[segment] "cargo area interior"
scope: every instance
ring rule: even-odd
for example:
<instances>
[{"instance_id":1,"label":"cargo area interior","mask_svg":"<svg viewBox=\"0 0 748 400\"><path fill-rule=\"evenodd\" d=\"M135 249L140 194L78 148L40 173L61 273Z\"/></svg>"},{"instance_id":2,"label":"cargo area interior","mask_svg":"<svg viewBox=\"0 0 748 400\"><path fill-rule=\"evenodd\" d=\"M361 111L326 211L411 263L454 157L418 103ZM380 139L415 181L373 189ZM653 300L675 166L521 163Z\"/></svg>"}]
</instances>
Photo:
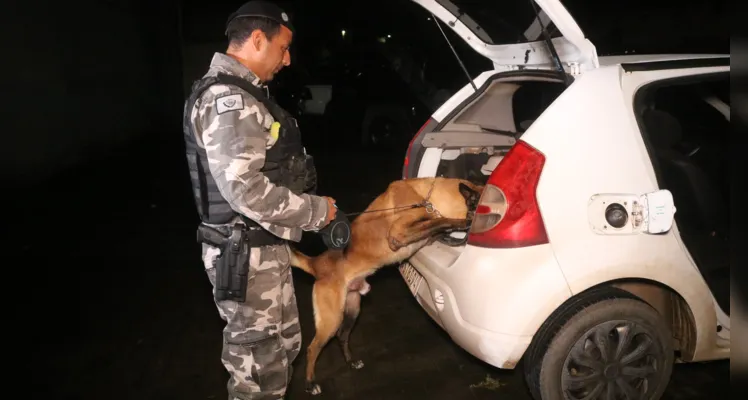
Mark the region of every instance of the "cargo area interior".
<instances>
[{"instance_id":1,"label":"cargo area interior","mask_svg":"<svg viewBox=\"0 0 748 400\"><path fill-rule=\"evenodd\" d=\"M469 102L450 119L441 130L425 135L422 143L425 148L438 147L443 149L440 162L437 168L436 176L463 178L483 185L506 153L521 136L532 124L537 117L565 90L566 86L559 78L550 76L538 77L518 77L500 78L491 82L481 94Z\"/></svg>"},{"instance_id":2,"label":"cargo area interior","mask_svg":"<svg viewBox=\"0 0 748 400\"><path fill-rule=\"evenodd\" d=\"M718 74L708 81L673 80L656 86L646 86L637 93L635 107L640 126L645 136L660 187L672 192L676 208L675 221L680 236L689 251L722 310L729 315L730 309L730 237L729 233L730 221L729 145L728 140L730 107L729 74Z\"/></svg>"},{"instance_id":3,"label":"cargo area interior","mask_svg":"<svg viewBox=\"0 0 748 400\"><path fill-rule=\"evenodd\" d=\"M504 156L531 125L566 88L566 84L557 75L551 74L520 75L497 78L485 85L484 90L472 99L467 101L447 122L440 130L425 135L421 143L424 148L441 148L441 157L435 172L436 176L460 178L483 185ZM440 259L450 263L454 261L467 240L467 234L463 232L453 232L441 239L436 246L431 246L423 252L436 251L452 253L453 258L442 254Z\"/></svg>"}]
</instances>

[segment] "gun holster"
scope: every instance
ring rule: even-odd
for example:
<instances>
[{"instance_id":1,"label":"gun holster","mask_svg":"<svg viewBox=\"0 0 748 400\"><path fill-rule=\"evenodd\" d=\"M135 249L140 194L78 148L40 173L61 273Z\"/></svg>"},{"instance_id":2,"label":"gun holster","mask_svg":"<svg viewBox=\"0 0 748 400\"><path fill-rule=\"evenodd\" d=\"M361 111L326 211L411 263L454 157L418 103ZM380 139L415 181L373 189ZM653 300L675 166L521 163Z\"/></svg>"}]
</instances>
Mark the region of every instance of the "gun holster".
<instances>
[{"instance_id":1,"label":"gun holster","mask_svg":"<svg viewBox=\"0 0 748 400\"><path fill-rule=\"evenodd\" d=\"M246 292L248 280L249 264L249 255L250 249L247 228L241 224L237 224L232 227L230 236L226 236L214 229L201 224L198 229L198 241L220 248L221 252L215 261L216 274L215 291L214 296L217 301L230 300L242 303L246 300Z\"/></svg>"}]
</instances>

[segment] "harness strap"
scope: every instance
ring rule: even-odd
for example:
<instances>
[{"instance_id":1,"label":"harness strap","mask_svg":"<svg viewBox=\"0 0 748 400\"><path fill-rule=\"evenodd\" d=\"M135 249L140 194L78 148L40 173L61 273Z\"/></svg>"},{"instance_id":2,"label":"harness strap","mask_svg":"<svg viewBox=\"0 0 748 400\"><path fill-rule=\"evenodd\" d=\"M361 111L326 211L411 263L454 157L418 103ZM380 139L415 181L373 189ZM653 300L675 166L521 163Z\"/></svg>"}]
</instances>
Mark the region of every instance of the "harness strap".
<instances>
[{"instance_id":1,"label":"harness strap","mask_svg":"<svg viewBox=\"0 0 748 400\"><path fill-rule=\"evenodd\" d=\"M441 213L437 210L429 200L430 198L435 185L436 178L434 178L433 182L432 180L432 185L426 197L422 203L423 205L426 209L428 213L433 213L438 217L442 217Z\"/></svg>"}]
</instances>

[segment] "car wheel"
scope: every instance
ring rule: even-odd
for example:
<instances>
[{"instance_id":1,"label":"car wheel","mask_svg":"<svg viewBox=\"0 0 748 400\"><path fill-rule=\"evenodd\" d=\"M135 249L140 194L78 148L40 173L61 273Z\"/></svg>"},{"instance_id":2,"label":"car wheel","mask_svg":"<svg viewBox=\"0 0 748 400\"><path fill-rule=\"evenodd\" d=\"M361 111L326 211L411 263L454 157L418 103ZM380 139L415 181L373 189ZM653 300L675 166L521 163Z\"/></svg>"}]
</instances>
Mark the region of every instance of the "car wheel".
<instances>
[{"instance_id":1,"label":"car wheel","mask_svg":"<svg viewBox=\"0 0 748 400\"><path fill-rule=\"evenodd\" d=\"M660 314L652 307L628 292L613 287L603 287L584 294L566 303L560 307L538 333L532 343L525 361L525 378L534 399L552 400L559 399L657 399L661 397L670 379L674 358L670 329Z\"/></svg>"}]
</instances>

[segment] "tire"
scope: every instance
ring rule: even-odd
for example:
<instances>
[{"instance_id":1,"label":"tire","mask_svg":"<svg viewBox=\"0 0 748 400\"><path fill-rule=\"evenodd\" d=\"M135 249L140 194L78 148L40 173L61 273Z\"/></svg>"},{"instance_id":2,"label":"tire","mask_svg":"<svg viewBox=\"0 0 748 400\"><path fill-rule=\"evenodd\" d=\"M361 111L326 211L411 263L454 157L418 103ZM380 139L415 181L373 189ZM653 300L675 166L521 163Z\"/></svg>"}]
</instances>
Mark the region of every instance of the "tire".
<instances>
[{"instance_id":1,"label":"tire","mask_svg":"<svg viewBox=\"0 0 748 400\"><path fill-rule=\"evenodd\" d=\"M627 388L634 389L638 394L629 398L653 400L661 397L669 383L674 361L671 332L668 325L656 310L630 293L613 287L601 287L589 291L568 301L557 310L541 328L528 349L524 362L525 380L532 395L536 400L581 399L599 389L601 395L589 397L605 399L609 387L615 390L616 396L626 398L619 382L629 381ZM611 350L608 362L601 362L599 347L592 342L596 334L612 350L617 350L617 345L627 336L618 336L625 332L632 332L628 346L624 345L619 357ZM633 358L638 352L633 351L639 346L644 348L643 355ZM578 387L569 387L573 377L578 379ZM646 378L634 377L644 371ZM586 380L578 378L591 375L595 377ZM588 367L577 362L586 359Z\"/></svg>"}]
</instances>

